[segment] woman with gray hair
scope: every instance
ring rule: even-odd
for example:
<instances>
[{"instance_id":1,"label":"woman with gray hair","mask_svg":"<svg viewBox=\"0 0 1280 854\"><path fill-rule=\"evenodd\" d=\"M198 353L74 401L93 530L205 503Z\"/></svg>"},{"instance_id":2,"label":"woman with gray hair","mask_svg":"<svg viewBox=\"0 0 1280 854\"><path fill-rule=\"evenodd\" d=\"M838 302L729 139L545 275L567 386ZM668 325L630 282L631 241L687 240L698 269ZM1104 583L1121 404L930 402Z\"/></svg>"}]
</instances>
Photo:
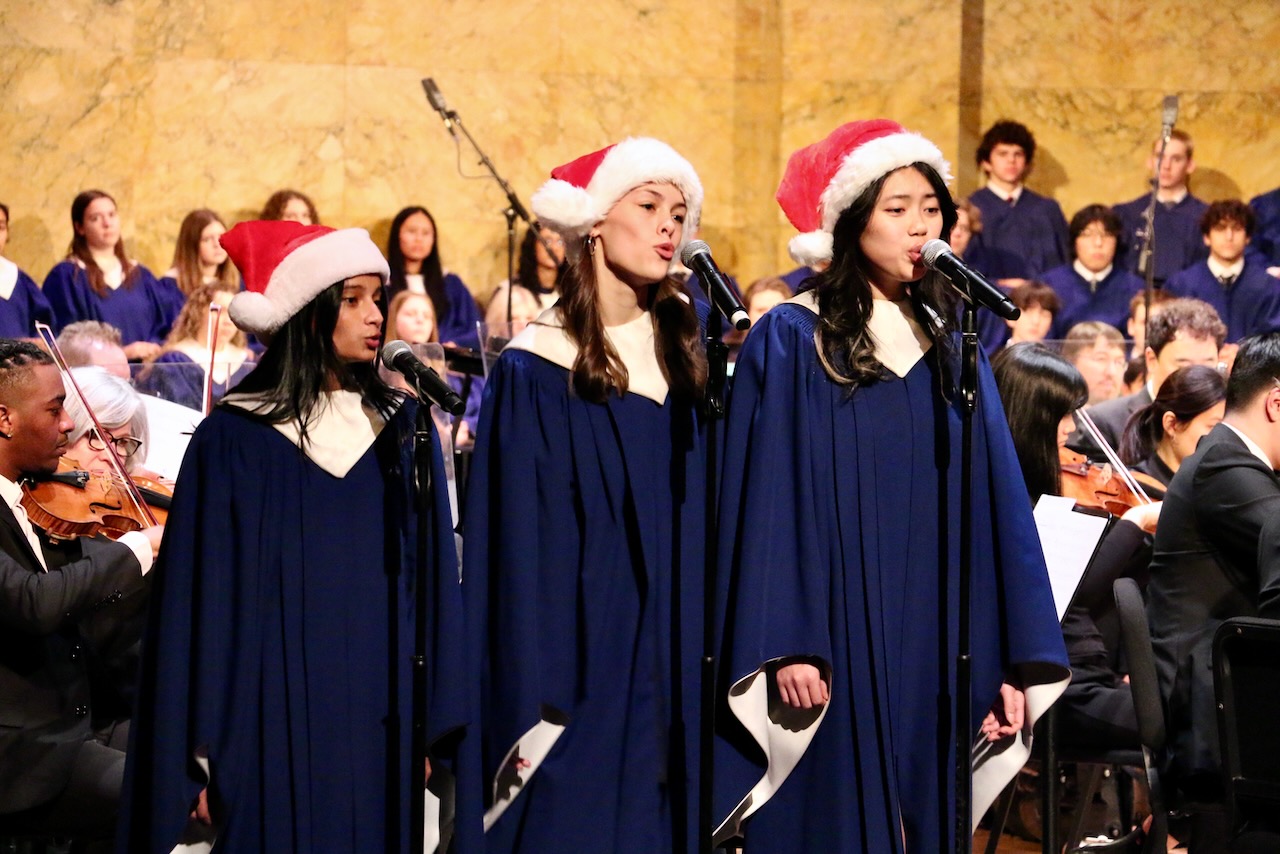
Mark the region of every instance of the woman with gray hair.
<instances>
[{"instance_id":1,"label":"woman with gray hair","mask_svg":"<svg viewBox=\"0 0 1280 854\"><path fill-rule=\"evenodd\" d=\"M74 461L76 467L95 473L112 471L112 467L106 442L113 444L128 473L136 473L146 458L146 444L149 438L147 412L142 397L128 382L100 367L73 367L70 372L107 435L100 437L94 432L92 420L68 382L66 409L75 424L69 435L69 444L63 456Z\"/></svg>"}]
</instances>

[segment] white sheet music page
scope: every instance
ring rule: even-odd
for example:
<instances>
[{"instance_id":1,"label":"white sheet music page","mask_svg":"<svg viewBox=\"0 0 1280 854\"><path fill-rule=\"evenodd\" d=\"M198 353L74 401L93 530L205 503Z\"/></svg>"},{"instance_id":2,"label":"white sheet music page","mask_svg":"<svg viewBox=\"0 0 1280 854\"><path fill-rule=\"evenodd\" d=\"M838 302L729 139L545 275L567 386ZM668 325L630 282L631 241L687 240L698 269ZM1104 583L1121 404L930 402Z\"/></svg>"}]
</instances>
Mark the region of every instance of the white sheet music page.
<instances>
[{"instance_id":1,"label":"white sheet music page","mask_svg":"<svg viewBox=\"0 0 1280 854\"><path fill-rule=\"evenodd\" d=\"M1075 502L1072 498L1043 494L1035 506L1034 515L1045 558L1059 620L1063 617L1096 549L1108 525L1108 517L1074 511Z\"/></svg>"}]
</instances>

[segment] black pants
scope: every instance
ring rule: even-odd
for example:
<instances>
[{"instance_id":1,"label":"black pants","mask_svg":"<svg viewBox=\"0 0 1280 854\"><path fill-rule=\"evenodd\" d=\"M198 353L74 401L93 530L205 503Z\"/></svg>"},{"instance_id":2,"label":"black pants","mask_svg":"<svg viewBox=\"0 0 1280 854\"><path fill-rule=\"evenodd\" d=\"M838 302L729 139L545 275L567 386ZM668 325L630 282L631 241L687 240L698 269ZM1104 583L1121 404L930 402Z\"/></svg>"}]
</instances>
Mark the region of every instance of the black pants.
<instances>
[{"instance_id":1,"label":"black pants","mask_svg":"<svg viewBox=\"0 0 1280 854\"><path fill-rule=\"evenodd\" d=\"M107 851L114 837L125 764L125 752L92 739L83 744L72 767L68 786L52 800L27 810L0 816L0 835L46 835L105 842Z\"/></svg>"}]
</instances>

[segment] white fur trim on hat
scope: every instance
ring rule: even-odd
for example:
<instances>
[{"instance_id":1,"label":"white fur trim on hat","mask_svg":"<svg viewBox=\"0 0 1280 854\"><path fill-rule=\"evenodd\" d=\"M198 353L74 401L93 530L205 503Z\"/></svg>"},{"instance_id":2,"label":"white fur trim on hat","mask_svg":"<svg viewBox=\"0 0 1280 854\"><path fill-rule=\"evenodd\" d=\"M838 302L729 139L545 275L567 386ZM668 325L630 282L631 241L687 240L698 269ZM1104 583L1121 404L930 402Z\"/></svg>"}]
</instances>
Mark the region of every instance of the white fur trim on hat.
<instances>
[{"instance_id":1,"label":"white fur trim on hat","mask_svg":"<svg viewBox=\"0 0 1280 854\"><path fill-rule=\"evenodd\" d=\"M229 307L230 317L238 327L255 334L270 334L277 330L304 306L331 285L359 275L378 275L385 287L389 280L389 268L385 259L364 228L347 228L333 231L303 243L282 259L273 271L263 292L243 291L234 297Z\"/></svg>"},{"instance_id":2,"label":"white fur trim on hat","mask_svg":"<svg viewBox=\"0 0 1280 854\"><path fill-rule=\"evenodd\" d=\"M608 150L584 188L555 177L544 184L531 198L532 209L539 221L566 235L582 235L603 219L617 202L632 189L646 183L670 183L682 192L688 211L683 231L689 236L696 232L703 201L703 187L692 165L668 144L653 138L635 137L622 141Z\"/></svg>"},{"instance_id":3,"label":"white fur trim on hat","mask_svg":"<svg viewBox=\"0 0 1280 854\"><path fill-rule=\"evenodd\" d=\"M830 260L833 256L833 236L831 232L821 231L816 231L797 235L789 240L788 247L791 257L801 264L806 266L813 267L821 262Z\"/></svg>"},{"instance_id":4,"label":"white fur trim on hat","mask_svg":"<svg viewBox=\"0 0 1280 854\"><path fill-rule=\"evenodd\" d=\"M924 162L938 172L945 183L952 179L949 165L936 145L921 135L913 132L901 132L877 138L860 145L846 156L821 197L823 231L831 232L841 213L871 184L885 174L917 162ZM829 248L827 258L831 257Z\"/></svg>"}]
</instances>

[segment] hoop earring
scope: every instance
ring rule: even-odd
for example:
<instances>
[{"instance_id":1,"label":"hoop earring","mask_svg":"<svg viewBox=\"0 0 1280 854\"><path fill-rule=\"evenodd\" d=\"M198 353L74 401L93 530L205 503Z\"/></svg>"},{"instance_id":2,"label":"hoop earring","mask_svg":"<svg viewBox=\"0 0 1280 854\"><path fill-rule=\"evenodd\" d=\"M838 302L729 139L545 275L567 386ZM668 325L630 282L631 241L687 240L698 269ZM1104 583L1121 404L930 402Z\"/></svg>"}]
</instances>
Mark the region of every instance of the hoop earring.
<instances>
[{"instance_id":1,"label":"hoop earring","mask_svg":"<svg viewBox=\"0 0 1280 854\"><path fill-rule=\"evenodd\" d=\"M585 239L585 249L589 255L594 256L596 247L595 238L593 235L588 234Z\"/></svg>"}]
</instances>

